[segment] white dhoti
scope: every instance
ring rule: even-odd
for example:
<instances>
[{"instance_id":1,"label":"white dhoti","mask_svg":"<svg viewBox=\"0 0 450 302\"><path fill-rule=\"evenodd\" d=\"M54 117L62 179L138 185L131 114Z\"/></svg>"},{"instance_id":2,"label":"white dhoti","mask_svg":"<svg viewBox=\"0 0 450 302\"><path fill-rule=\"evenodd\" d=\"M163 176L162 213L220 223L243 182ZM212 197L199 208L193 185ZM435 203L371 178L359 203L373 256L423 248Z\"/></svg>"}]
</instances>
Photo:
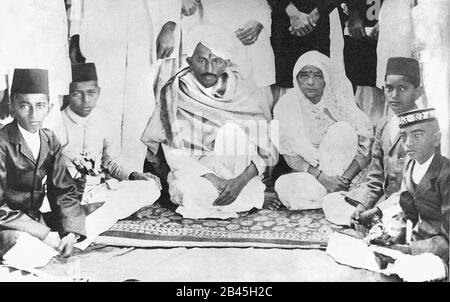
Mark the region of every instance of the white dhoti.
<instances>
[{"instance_id":1,"label":"white dhoti","mask_svg":"<svg viewBox=\"0 0 450 302\"><path fill-rule=\"evenodd\" d=\"M257 146L249 140L246 134L237 126L233 124L228 124L220 128L216 136L214 152L203 157L198 160L193 159L187 152L171 149L167 146L163 146L167 161L172 171L168 176L169 190L172 202L180 205L176 211L184 217L193 219L204 218L219 218L224 219L232 217L238 217L237 213L250 210L254 208L262 208L264 201L264 194L265 186L258 175L252 178L242 190L234 202L225 206L213 206L214 201L220 196L216 187L202 175L212 173L224 179L229 179L239 176L253 161L259 170L259 158L256 152ZM234 151L241 150L242 146L247 146L243 153ZM234 152L226 152L230 150Z\"/></svg>"},{"instance_id":2,"label":"white dhoti","mask_svg":"<svg viewBox=\"0 0 450 302\"><path fill-rule=\"evenodd\" d=\"M76 244L75 247L84 250L95 240L97 236L111 228L118 220L123 219L131 215L143 207L152 205L160 196L160 192L154 181L146 181L142 180L134 181L120 181L113 180L106 183L87 188L83 196L82 204L88 204L104 202L104 204L86 217L86 228L87 238L81 242Z\"/></svg>"},{"instance_id":3,"label":"white dhoti","mask_svg":"<svg viewBox=\"0 0 450 302\"><path fill-rule=\"evenodd\" d=\"M330 126L319 147L319 167L326 176L341 176L349 166L357 153L358 139L356 131L346 122L338 122ZM297 172L286 174L279 177L275 184L275 189L281 202L290 210L304 210L321 208L323 200L327 192L325 187L313 176L305 172Z\"/></svg>"}]
</instances>

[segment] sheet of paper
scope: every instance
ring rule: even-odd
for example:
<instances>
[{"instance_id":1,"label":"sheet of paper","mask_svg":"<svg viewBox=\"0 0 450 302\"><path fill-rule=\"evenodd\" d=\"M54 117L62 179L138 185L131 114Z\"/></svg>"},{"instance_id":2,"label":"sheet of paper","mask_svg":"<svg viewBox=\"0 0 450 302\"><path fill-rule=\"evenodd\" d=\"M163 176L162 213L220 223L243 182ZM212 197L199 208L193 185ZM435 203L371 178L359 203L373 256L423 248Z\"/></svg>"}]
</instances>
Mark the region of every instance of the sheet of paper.
<instances>
[{"instance_id":1,"label":"sheet of paper","mask_svg":"<svg viewBox=\"0 0 450 302\"><path fill-rule=\"evenodd\" d=\"M338 232L334 232L329 239L326 253L330 256L337 262L341 264L351 266L357 268L362 268L377 272L381 272L372 249L361 239L358 239Z\"/></svg>"},{"instance_id":2,"label":"sheet of paper","mask_svg":"<svg viewBox=\"0 0 450 302\"><path fill-rule=\"evenodd\" d=\"M27 233L21 233L18 238L16 243L3 257L3 262L8 265L19 268L27 269L31 269L44 266L49 263L52 258L58 255L58 252L37 238L32 236Z\"/></svg>"}]
</instances>

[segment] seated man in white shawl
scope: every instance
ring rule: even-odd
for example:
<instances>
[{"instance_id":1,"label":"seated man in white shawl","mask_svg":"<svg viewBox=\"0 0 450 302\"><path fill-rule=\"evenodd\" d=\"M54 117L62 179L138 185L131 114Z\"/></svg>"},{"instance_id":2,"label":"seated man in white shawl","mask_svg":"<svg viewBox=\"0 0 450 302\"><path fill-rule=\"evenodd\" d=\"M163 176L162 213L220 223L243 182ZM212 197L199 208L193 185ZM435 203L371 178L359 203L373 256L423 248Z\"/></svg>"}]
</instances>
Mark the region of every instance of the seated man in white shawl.
<instances>
[{"instance_id":1,"label":"seated man in white shawl","mask_svg":"<svg viewBox=\"0 0 450 302\"><path fill-rule=\"evenodd\" d=\"M161 146L170 171L167 177L171 201L179 206L176 211L187 218L224 218L235 217L240 212L263 207L265 186L259 177L268 165L274 165L277 159L277 154L269 138L267 128L270 111L259 90L242 79L231 63L230 58L234 38L220 27L211 25L203 25L195 28L190 33L188 49L192 56L187 58L189 67L180 71L163 89L155 111L141 139L148 147L147 161L153 162Z\"/></svg>"}]
</instances>

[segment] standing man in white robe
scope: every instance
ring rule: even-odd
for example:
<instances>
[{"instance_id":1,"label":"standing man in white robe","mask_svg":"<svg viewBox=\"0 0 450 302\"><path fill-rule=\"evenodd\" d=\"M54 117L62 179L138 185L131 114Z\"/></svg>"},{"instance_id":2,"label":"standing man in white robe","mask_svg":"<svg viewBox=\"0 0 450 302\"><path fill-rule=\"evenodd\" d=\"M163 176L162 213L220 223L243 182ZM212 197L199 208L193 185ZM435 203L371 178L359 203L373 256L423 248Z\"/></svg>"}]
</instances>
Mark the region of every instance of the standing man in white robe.
<instances>
[{"instance_id":1,"label":"standing man in white robe","mask_svg":"<svg viewBox=\"0 0 450 302\"><path fill-rule=\"evenodd\" d=\"M118 139L121 143L121 152L120 163L133 170L142 169L142 162L147 148L140 142L140 137L151 114L155 107L155 96L152 88L155 77L159 77L155 66L157 57L166 58L176 55L175 48L177 27L172 25L180 22L181 0L170 0L166 1L158 0L98 0L94 1L72 0L72 4L70 16L71 24L71 37L79 33L79 44L82 55L88 60L96 63L99 77L103 83L103 98L107 103L100 101L98 106L106 111L114 122L112 126L119 135Z\"/></svg>"},{"instance_id":2,"label":"standing man in white robe","mask_svg":"<svg viewBox=\"0 0 450 302\"><path fill-rule=\"evenodd\" d=\"M235 0L202 0L201 5L194 16L182 18L183 36L186 37L193 26L200 24L198 23L219 25L223 27L236 37L233 47L235 62L239 67L242 74L245 78L253 80L256 86L264 91L268 104L272 110L274 104L272 93L270 88L275 82L275 60L273 51L270 40L271 32L271 9L266 0L247 0L243 1Z\"/></svg>"},{"instance_id":3,"label":"standing man in white robe","mask_svg":"<svg viewBox=\"0 0 450 302\"><path fill-rule=\"evenodd\" d=\"M50 93L50 102L54 105L45 122L44 127L49 127L59 122L60 118L59 109L62 102L62 96L67 94L70 81L70 63L68 49L68 27L64 0L1 0L0 6L0 98L6 89L11 86L14 68L32 68L47 69L49 73Z\"/></svg>"}]
</instances>

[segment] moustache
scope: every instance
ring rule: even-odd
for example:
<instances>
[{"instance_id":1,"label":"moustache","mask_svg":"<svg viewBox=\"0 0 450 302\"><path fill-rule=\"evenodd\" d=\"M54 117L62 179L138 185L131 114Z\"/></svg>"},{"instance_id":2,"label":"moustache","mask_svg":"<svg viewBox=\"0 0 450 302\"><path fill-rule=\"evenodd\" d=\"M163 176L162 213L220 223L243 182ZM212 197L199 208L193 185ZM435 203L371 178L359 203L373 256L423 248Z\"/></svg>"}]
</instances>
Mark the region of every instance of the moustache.
<instances>
[{"instance_id":1,"label":"moustache","mask_svg":"<svg viewBox=\"0 0 450 302\"><path fill-rule=\"evenodd\" d=\"M218 76L215 74L209 73L205 73L201 75L204 76L212 76L217 78Z\"/></svg>"}]
</instances>

